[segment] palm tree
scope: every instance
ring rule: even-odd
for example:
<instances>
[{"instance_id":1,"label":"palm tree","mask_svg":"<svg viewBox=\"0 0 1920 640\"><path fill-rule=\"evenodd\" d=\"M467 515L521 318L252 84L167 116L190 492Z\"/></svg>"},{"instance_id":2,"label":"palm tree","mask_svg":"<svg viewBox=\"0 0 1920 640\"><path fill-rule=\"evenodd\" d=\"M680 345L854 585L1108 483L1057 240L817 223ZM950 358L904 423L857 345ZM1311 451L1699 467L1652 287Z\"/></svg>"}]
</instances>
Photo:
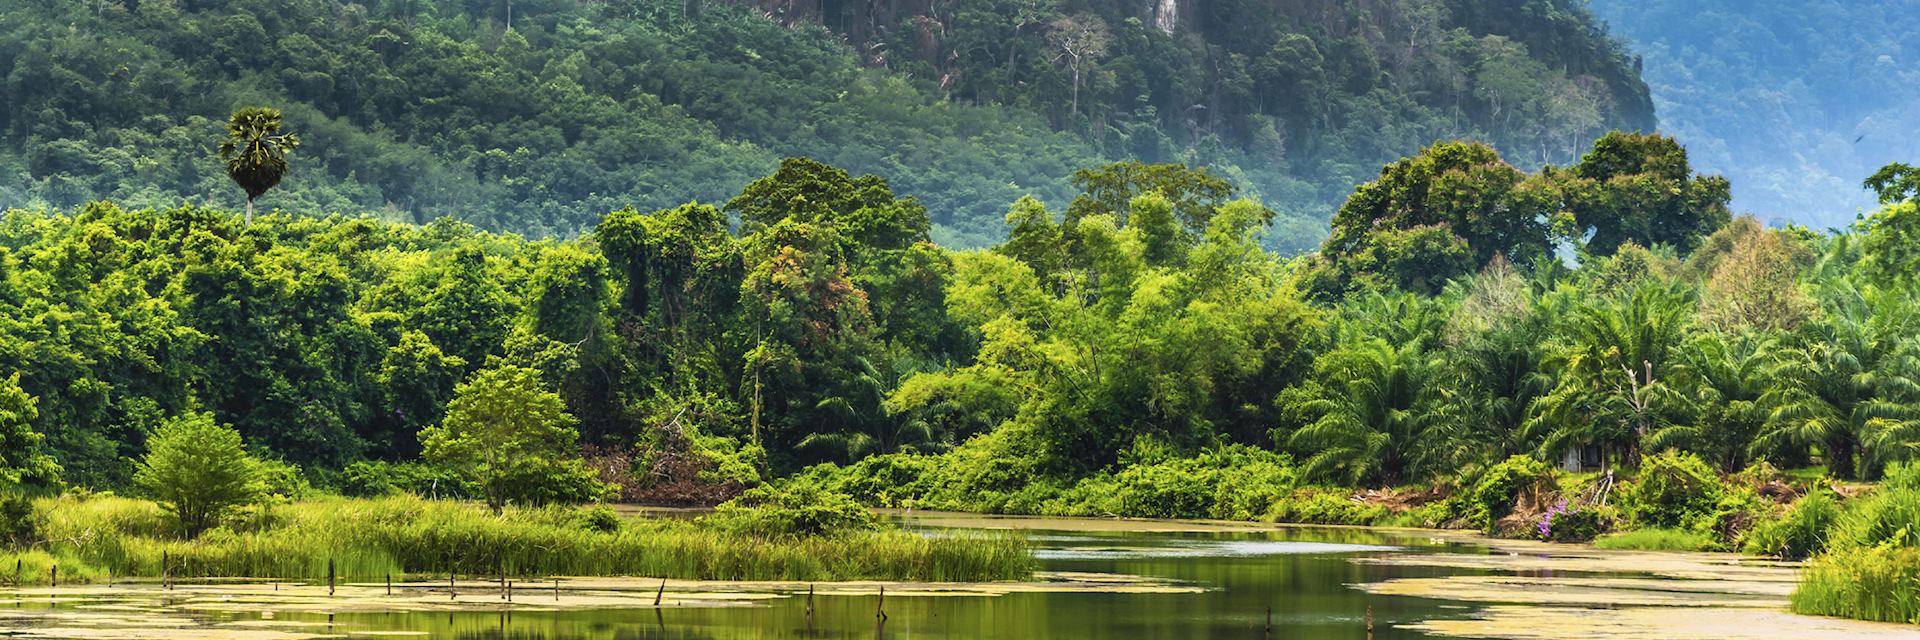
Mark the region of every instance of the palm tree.
<instances>
[{"instance_id":1,"label":"palm tree","mask_svg":"<svg viewBox=\"0 0 1920 640\"><path fill-rule=\"evenodd\" d=\"M227 138L220 144L220 153L231 179L247 193L246 223L250 226L255 199L279 184L289 168L284 156L299 146L298 136L292 132L281 134L282 116L279 110L266 107L248 107L235 112L229 117Z\"/></svg>"},{"instance_id":2,"label":"palm tree","mask_svg":"<svg viewBox=\"0 0 1920 640\"><path fill-rule=\"evenodd\" d=\"M925 449L932 447L934 436L930 427L925 421L893 415L884 407L889 386L881 381L885 378L865 357L854 357L855 373L839 394L819 400L815 407L821 422L830 429L807 434L797 445L799 449L825 459L848 464L872 454L892 453L904 448Z\"/></svg>"},{"instance_id":3,"label":"palm tree","mask_svg":"<svg viewBox=\"0 0 1920 640\"><path fill-rule=\"evenodd\" d=\"M1807 328L1803 344L1785 352L1770 373L1775 382L1760 401L1770 410L1767 428L1753 444L1755 452L1790 445L1818 445L1831 475L1844 479L1859 476L1863 457L1870 475L1885 460L1908 457L1920 446L1920 369L1920 342L1912 337L1918 302L1909 292L1857 286L1848 279L1836 279L1823 290L1824 314Z\"/></svg>"},{"instance_id":4,"label":"palm tree","mask_svg":"<svg viewBox=\"0 0 1920 640\"><path fill-rule=\"evenodd\" d=\"M1674 373L1687 405L1688 421L1659 429L1650 434L1643 445L1650 450L1673 448L1693 452L1730 473L1743 468L1754 455L1749 446L1760 433L1768 420L1768 412L1761 399L1773 385L1774 365L1781 352L1777 339L1766 333L1707 331L1688 341Z\"/></svg>"},{"instance_id":5,"label":"palm tree","mask_svg":"<svg viewBox=\"0 0 1920 640\"><path fill-rule=\"evenodd\" d=\"M1575 308L1566 335L1545 361L1544 369L1564 371L1554 390L1533 401L1521 436L1528 442L1538 442L1537 455L1550 459L1570 446L1597 445L1608 451L1623 451L1629 464L1637 460L1642 437L1674 424L1685 403L1667 379L1691 316L1692 301L1679 287L1659 282L1644 282L1628 294Z\"/></svg>"},{"instance_id":6,"label":"palm tree","mask_svg":"<svg viewBox=\"0 0 1920 640\"><path fill-rule=\"evenodd\" d=\"M1471 449L1464 439L1451 437L1460 421L1450 419L1457 403L1448 401L1436 379L1442 360L1426 352L1423 340L1417 339L1395 344L1378 337L1346 341L1318 359L1311 395L1300 408L1318 418L1288 436L1289 447L1308 456L1302 468L1306 475L1351 484L1366 482L1396 484L1442 469Z\"/></svg>"}]
</instances>

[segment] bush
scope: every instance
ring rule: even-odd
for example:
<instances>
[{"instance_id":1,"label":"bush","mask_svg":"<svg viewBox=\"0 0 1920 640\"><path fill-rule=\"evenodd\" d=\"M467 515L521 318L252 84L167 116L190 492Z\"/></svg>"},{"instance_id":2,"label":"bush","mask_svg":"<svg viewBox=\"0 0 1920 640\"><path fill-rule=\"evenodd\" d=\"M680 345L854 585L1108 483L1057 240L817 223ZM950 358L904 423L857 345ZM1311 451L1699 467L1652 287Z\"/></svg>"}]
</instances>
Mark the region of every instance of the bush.
<instances>
[{"instance_id":1,"label":"bush","mask_svg":"<svg viewBox=\"0 0 1920 640\"><path fill-rule=\"evenodd\" d=\"M713 513L701 519L702 523L722 530L763 537L796 537L816 535L833 535L878 529L878 522L874 515L846 494L830 491L817 482L792 479L786 482L749 489L740 496L719 505Z\"/></svg>"},{"instance_id":2,"label":"bush","mask_svg":"<svg viewBox=\"0 0 1920 640\"><path fill-rule=\"evenodd\" d=\"M581 508L575 511L573 519L576 526L586 530L604 533L612 533L621 529L621 521L617 513L611 508L604 505L596 505L589 507Z\"/></svg>"},{"instance_id":3,"label":"bush","mask_svg":"<svg viewBox=\"0 0 1920 640\"><path fill-rule=\"evenodd\" d=\"M1840 514L1839 504L1826 494L1817 492L1800 499L1780 517L1762 521L1747 532L1742 545L1743 552L1756 555L1769 555L1789 559L1803 559L1823 551L1827 545L1828 531Z\"/></svg>"},{"instance_id":4,"label":"bush","mask_svg":"<svg viewBox=\"0 0 1920 640\"><path fill-rule=\"evenodd\" d=\"M451 497L462 498L472 495L459 473L420 463L398 463L382 461L360 461L349 465L341 471L339 491L343 495L354 497L379 497L405 493L428 497Z\"/></svg>"},{"instance_id":5,"label":"bush","mask_svg":"<svg viewBox=\"0 0 1920 640\"><path fill-rule=\"evenodd\" d=\"M1838 550L1818 558L1803 575L1801 583L1791 597L1791 609L1797 613L1900 623L1920 623L1920 548L1877 547Z\"/></svg>"},{"instance_id":6,"label":"bush","mask_svg":"<svg viewBox=\"0 0 1920 640\"><path fill-rule=\"evenodd\" d=\"M1305 489L1293 493L1274 504L1264 518L1271 522L1308 524L1351 525L1371 525L1384 520L1392 514L1391 509L1383 505L1357 503L1350 499L1345 492L1325 490Z\"/></svg>"},{"instance_id":7,"label":"bush","mask_svg":"<svg viewBox=\"0 0 1920 640\"><path fill-rule=\"evenodd\" d=\"M1288 457L1245 445L1230 445L1205 451L1193 457L1137 456L1137 462L1113 474L1099 474L1085 478L1057 496L1042 503L1042 512L1051 515L1146 517L1163 518L1206 518L1252 520L1268 512L1271 506L1290 492L1297 480Z\"/></svg>"},{"instance_id":8,"label":"bush","mask_svg":"<svg viewBox=\"0 0 1920 640\"><path fill-rule=\"evenodd\" d=\"M1523 492L1531 490L1544 497L1552 488L1554 483L1551 469L1543 463L1528 456L1515 455L1487 470L1472 487L1468 494L1467 517L1472 524L1485 531L1492 531L1498 521L1511 514L1517 501Z\"/></svg>"},{"instance_id":9,"label":"bush","mask_svg":"<svg viewBox=\"0 0 1920 640\"><path fill-rule=\"evenodd\" d=\"M230 427L216 423L210 413L193 413L171 419L162 424L148 440L149 453L139 464L134 480L142 490L159 500L176 518L183 532L192 537L215 525L234 508L255 502L266 492L258 462L247 453L239 433Z\"/></svg>"},{"instance_id":10,"label":"bush","mask_svg":"<svg viewBox=\"0 0 1920 640\"><path fill-rule=\"evenodd\" d=\"M0 537L8 548L24 548L39 540L40 521L31 500L24 495L13 494L0 497Z\"/></svg>"},{"instance_id":11,"label":"bush","mask_svg":"<svg viewBox=\"0 0 1920 640\"><path fill-rule=\"evenodd\" d=\"M1723 512L1722 500L1727 497L1727 491L1713 468L1692 453L1668 451L1645 458L1636 481L1628 485L1622 492L1620 505L1624 515L1637 528L1690 528L1703 531L1715 529Z\"/></svg>"},{"instance_id":12,"label":"bush","mask_svg":"<svg viewBox=\"0 0 1920 640\"><path fill-rule=\"evenodd\" d=\"M1848 508L1836 518L1828 538L1829 546L1834 549L1856 549L1880 546L1913 547L1920 546L1920 489L1910 488L1901 480L1890 478L1871 495L1854 500Z\"/></svg>"},{"instance_id":13,"label":"bush","mask_svg":"<svg viewBox=\"0 0 1920 640\"><path fill-rule=\"evenodd\" d=\"M1612 528L1613 517L1606 509L1590 506L1569 506L1567 501L1563 500L1543 514L1537 533L1541 540L1552 542L1571 543L1588 542Z\"/></svg>"},{"instance_id":14,"label":"bush","mask_svg":"<svg viewBox=\"0 0 1920 640\"><path fill-rule=\"evenodd\" d=\"M891 507L910 506L919 501L926 491L924 476L939 459L923 455L897 453L867 457L844 468L827 463L810 469L808 473L821 475L834 489L847 494L863 504L879 507Z\"/></svg>"}]
</instances>

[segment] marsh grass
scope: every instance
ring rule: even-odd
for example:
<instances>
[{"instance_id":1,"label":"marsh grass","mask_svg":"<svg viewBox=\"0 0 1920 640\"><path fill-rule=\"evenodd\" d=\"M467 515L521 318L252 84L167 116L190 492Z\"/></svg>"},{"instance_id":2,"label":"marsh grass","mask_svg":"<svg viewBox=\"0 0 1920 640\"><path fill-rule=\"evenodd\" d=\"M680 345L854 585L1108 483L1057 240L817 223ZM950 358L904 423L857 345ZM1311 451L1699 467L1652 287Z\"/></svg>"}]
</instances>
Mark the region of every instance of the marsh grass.
<instances>
[{"instance_id":1,"label":"marsh grass","mask_svg":"<svg viewBox=\"0 0 1920 640\"><path fill-rule=\"evenodd\" d=\"M1594 546L1602 549L1619 550L1687 551L1699 551L1712 550L1718 547L1718 543L1712 536L1688 530L1655 528L1635 530L1602 536L1594 541Z\"/></svg>"},{"instance_id":2,"label":"marsh grass","mask_svg":"<svg viewBox=\"0 0 1920 640\"><path fill-rule=\"evenodd\" d=\"M171 576L324 579L330 558L342 580L379 580L388 575L513 575L638 576L725 580L812 580L877 579L940 581L1023 580L1031 575L1033 561L1023 538L1007 535L932 538L894 530L789 538L768 538L723 531L684 521L630 520L610 532L585 510L567 508L511 509L497 517L474 505L398 496L373 499L324 498L262 508L193 540L181 540L159 508L147 501L112 497L43 499L36 507L45 515L46 550L118 576L159 577L164 556Z\"/></svg>"},{"instance_id":3,"label":"marsh grass","mask_svg":"<svg viewBox=\"0 0 1920 640\"><path fill-rule=\"evenodd\" d=\"M1887 622L1920 623L1920 549L1910 548L1877 547L1838 550L1817 558L1803 575L1801 583L1791 597L1791 610L1803 614L1833 616Z\"/></svg>"}]
</instances>

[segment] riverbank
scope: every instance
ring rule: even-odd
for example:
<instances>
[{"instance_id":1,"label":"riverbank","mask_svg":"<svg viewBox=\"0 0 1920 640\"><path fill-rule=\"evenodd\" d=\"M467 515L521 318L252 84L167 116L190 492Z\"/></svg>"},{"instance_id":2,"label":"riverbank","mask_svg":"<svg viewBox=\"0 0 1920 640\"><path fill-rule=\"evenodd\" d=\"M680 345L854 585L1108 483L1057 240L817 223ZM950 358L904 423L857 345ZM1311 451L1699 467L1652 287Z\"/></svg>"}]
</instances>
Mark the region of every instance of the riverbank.
<instances>
[{"instance_id":1,"label":"riverbank","mask_svg":"<svg viewBox=\"0 0 1920 640\"><path fill-rule=\"evenodd\" d=\"M520 579L556 576L624 576L732 580L860 580L996 581L1029 579L1033 568L1030 550L1019 536L987 535L934 538L891 529L790 536L757 535L697 520L621 518L605 507L511 508L496 516L476 505L400 496L374 499L324 498L257 507L194 539L181 537L157 503L126 498L69 496L35 501L39 542L27 551L0 556L0 580L8 567L19 567L16 584L95 583L128 578L247 578L345 582L455 575Z\"/></svg>"},{"instance_id":2,"label":"riverbank","mask_svg":"<svg viewBox=\"0 0 1920 640\"><path fill-rule=\"evenodd\" d=\"M331 592L324 583L188 581L168 590L151 580L0 592L18 607L0 610L0 627L24 627L29 638L286 640L399 633L445 638L510 630L529 637L616 638L611 629L659 626L662 637L697 628L701 638L758 638L815 627L858 634L876 630L930 637L965 637L970 624L998 628L1042 611L1105 611L1108 618L1138 609L1161 630L1217 635L1235 629L1258 635L1264 608L1276 610L1281 630L1311 635L1376 623L1378 637L1443 636L1530 639L1572 637L1632 640L1669 637L1882 639L1912 636L1911 627L1794 615L1785 606L1802 565L1722 553L1611 551L1585 545L1490 539L1470 532L1374 529L1202 521L970 516L966 514L917 513L893 515L910 528L954 535L1022 531L1052 562L1027 581L1000 582L662 580L636 577L563 577L558 580L482 579L396 581L342 582ZM1109 564L1111 573L1064 571L1065 566Z\"/></svg>"}]
</instances>

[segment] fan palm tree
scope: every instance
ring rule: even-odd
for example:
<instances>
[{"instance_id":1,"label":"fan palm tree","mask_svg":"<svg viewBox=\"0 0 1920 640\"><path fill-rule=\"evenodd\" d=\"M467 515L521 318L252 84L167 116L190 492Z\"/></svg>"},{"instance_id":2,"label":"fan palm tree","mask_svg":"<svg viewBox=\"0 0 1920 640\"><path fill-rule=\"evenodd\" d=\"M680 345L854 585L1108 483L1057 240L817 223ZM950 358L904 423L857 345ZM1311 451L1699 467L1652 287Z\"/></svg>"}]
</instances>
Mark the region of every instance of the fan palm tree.
<instances>
[{"instance_id":1,"label":"fan palm tree","mask_svg":"<svg viewBox=\"0 0 1920 640\"><path fill-rule=\"evenodd\" d=\"M220 145L220 153L231 179L247 193L246 223L250 226L255 199L280 183L288 169L286 154L299 147L299 137L292 132L281 134L282 116L279 110L266 107L248 107L232 113L227 126L228 136Z\"/></svg>"}]
</instances>

